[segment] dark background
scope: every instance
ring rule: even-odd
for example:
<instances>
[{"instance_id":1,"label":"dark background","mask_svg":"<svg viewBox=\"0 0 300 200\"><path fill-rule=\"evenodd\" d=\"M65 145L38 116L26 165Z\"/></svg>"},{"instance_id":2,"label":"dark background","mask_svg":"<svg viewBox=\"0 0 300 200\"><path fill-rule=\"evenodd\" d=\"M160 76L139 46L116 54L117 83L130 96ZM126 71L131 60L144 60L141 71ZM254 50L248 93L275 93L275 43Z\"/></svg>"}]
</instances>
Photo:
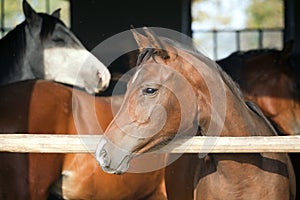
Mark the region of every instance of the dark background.
<instances>
[{"instance_id":1,"label":"dark background","mask_svg":"<svg viewBox=\"0 0 300 200\"><path fill-rule=\"evenodd\" d=\"M71 0L71 27L74 32L89 50L93 49L98 44L107 38L113 35L129 29L132 24L136 28L146 26L151 26L167 28L179 31L188 35L191 36L191 0L116 0ZM286 41L292 39L295 41L293 56L296 67L300 76L300 48L300 0L284 0L285 10L285 23L284 40Z\"/></svg>"}]
</instances>

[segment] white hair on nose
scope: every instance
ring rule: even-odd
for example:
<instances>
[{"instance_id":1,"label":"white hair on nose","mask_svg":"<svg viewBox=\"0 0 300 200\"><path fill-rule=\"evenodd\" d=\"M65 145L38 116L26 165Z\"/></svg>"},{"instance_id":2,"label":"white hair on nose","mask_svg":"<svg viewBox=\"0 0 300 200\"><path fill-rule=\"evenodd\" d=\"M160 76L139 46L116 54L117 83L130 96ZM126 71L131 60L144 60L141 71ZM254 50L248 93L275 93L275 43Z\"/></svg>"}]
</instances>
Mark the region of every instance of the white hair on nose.
<instances>
[{"instance_id":1,"label":"white hair on nose","mask_svg":"<svg viewBox=\"0 0 300 200\"><path fill-rule=\"evenodd\" d=\"M141 70L141 68L137 70L132 79L132 83L134 83L138 75Z\"/></svg>"}]
</instances>

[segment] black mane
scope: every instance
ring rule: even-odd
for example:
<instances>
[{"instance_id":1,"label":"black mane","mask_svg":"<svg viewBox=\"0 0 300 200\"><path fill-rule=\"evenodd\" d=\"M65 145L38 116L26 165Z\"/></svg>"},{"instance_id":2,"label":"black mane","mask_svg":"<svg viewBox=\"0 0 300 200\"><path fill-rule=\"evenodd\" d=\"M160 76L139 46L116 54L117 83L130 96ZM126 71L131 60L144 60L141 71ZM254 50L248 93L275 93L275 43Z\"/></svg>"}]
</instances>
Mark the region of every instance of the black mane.
<instances>
[{"instance_id":1,"label":"black mane","mask_svg":"<svg viewBox=\"0 0 300 200\"><path fill-rule=\"evenodd\" d=\"M247 59L252 57L255 56L264 54L275 53L279 53L280 51L276 49L266 48L262 48L264 49L256 49L245 51L237 51L228 56L228 57L233 56L239 56L243 58L243 59Z\"/></svg>"},{"instance_id":2,"label":"black mane","mask_svg":"<svg viewBox=\"0 0 300 200\"><path fill-rule=\"evenodd\" d=\"M227 57L216 61L226 73L230 75L234 81L241 85L243 84L244 80L242 80L242 76L245 64L246 61L260 55L276 54L280 54L280 50L266 48L264 49L257 49L245 51L237 51L231 54Z\"/></svg>"},{"instance_id":3,"label":"black mane","mask_svg":"<svg viewBox=\"0 0 300 200\"><path fill-rule=\"evenodd\" d=\"M42 18L42 26L40 34L41 41L42 41L46 38L53 33L55 25L58 23L64 26L66 25L59 19L50 15L43 13L38 13Z\"/></svg>"},{"instance_id":4,"label":"black mane","mask_svg":"<svg viewBox=\"0 0 300 200\"><path fill-rule=\"evenodd\" d=\"M16 26L16 28L11 31L4 36L5 37L0 40L0 84L4 83L6 79L13 75L15 68L13 71L13 66L18 66L18 61L19 63L20 58L22 58L25 52L26 47L25 28L26 24L25 21L20 24Z\"/></svg>"}]
</instances>

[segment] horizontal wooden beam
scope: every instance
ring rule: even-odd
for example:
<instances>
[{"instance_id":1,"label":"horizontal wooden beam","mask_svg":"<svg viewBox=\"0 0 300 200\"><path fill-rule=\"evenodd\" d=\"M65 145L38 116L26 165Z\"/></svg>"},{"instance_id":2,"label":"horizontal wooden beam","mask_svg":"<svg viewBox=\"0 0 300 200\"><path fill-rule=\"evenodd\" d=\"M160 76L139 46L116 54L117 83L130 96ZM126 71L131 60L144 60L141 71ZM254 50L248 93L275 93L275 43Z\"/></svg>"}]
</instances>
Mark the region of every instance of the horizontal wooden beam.
<instances>
[{"instance_id":1,"label":"horizontal wooden beam","mask_svg":"<svg viewBox=\"0 0 300 200\"><path fill-rule=\"evenodd\" d=\"M259 136L253 137L201 137L196 136L189 138L183 138L174 140L157 152L182 153L244 153L267 152L300 152L300 136L277 136L263 137ZM43 153L83 153L94 152L101 136L97 135L80 135L60 134L62 135L54 134L0 134L0 152Z\"/></svg>"}]
</instances>

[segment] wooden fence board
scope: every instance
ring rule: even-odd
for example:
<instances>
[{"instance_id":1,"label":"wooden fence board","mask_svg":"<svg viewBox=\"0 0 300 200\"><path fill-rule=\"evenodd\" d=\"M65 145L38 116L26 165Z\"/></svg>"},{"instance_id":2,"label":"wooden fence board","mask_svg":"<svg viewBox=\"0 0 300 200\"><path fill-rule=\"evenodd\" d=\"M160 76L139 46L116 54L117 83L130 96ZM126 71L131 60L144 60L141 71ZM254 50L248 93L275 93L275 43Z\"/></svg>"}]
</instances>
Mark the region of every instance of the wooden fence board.
<instances>
[{"instance_id":1,"label":"wooden fence board","mask_svg":"<svg viewBox=\"0 0 300 200\"><path fill-rule=\"evenodd\" d=\"M259 136L253 137L201 137L195 136L195 137L173 140L171 144L168 145L158 152L183 153L242 153L265 152L300 152L300 136L277 136L263 137ZM80 135L60 134L62 135L54 134L0 134L0 151L5 152L20 152L24 153L28 152L43 153L85 153L95 151L96 147L101 136L97 135Z\"/></svg>"}]
</instances>

